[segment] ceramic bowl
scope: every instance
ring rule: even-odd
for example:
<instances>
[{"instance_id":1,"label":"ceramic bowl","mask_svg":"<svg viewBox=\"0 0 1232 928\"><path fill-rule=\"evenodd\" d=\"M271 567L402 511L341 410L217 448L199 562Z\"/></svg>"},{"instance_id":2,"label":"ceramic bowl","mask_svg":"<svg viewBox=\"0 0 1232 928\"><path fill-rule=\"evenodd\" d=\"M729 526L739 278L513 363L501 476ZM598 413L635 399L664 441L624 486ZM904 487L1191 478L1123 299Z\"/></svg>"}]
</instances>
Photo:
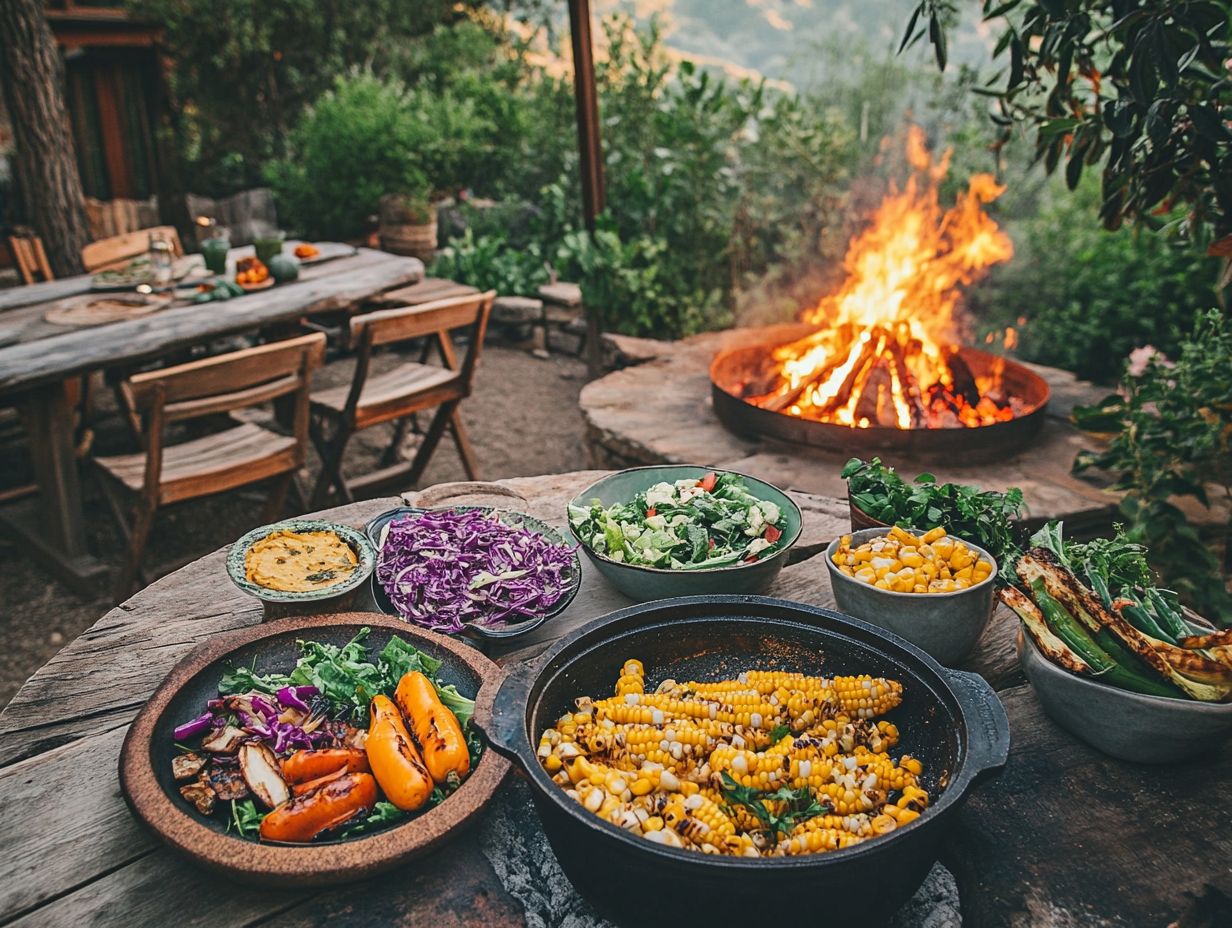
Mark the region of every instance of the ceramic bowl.
<instances>
[{"instance_id":1,"label":"ceramic bowl","mask_svg":"<svg viewBox=\"0 0 1232 928\"><path fill-rule=\"evenodd\" d=\"M499 668L473 648L376 613L341 613L284 619L213 636L173 668L136 717L124 741L120 758L120 782L123 795L134 815L162 842L201 866L268 889L312 888L367 878L430 851L457 836L476 817L497 790L510 763L489 747L457 790L439 804L387 829L342 840L322 840L302 845L258 843L228 831L225 815L202 816L181 798L171 773L175 726L197 715L207 699L216 697L219 679L230 666L251 666L259 673L291 671L300 652L296 641L304 639L342 646L364 627L370 628L367 649L378 651L395 635L443 662L436 676L477 700L473 724L481 727L490 716L493 698L501 680Z\"/></svg>"},{"instance_id":2,"label":"ceramic bowl","mask_svg":"<svg viewBox=\"0 0 1232 928\"><path fill-rule=\"evenodd\" d=\"M1232 704L1199 702L1187 699L1152 696L1132 692L1066 671L1047 660L1020 628L1018 638L1018 654L1021 665L1045 713L1060 726L1098 750L1122 761L1159 764L1178 762L1216 749L1232 737Z\"/></svg>"},{"instance_id":3,"label":"ceramic bowl","mask_svg":"<svg viewBox=\"0 0 1232 928\"><path fill-rule=\"evenodd\" d=\"M491 626L473 622L466 626L465 636L482 640L495 640L512 638L528 633L565 610L577 595L581 584L581 564L575 550L573 557L573 566L563 593L550 609L525 621ZM478 510L495 517L509 525L524 528L545 536L553 543L566 545L570 542L558 530L527 514L488 506L455 506L455 510ZM364 531L378 557L383 544L385 531L390 522L402 515L415 515L429 510L417 507L398 507L378 515L367 524ZM374 572L371 579L371 595L376 606L388 615L401 616Z\"/></svg>"},{"instance_id":4,"label":"ceramic bowl","mask_svg":"<svg viewBox=\"0 0 1232 928\"><path fill-rule=\"evenodd\" d=\"M266 603L290 605L299 604L312 604L317 607L323 604L345 605L371 574L376 564L376 551L362 532L348 526L324 520L310 519L290 519L252 530L240 538L229 550L226 563L230 579L243 591ZM347 579L337 584L318 590L303 592L275 591L250 582L246 577L245 556L251 546L273 532L281 530L298 532L333 531L356 552L358 566Z\"/></svg>"},{"instance_id":5,"label":"ceramic bowl","mask_svg":"<svg viewBox=\"0 0 1232 928\"><path fill-rule=\"evenodd\" d=\"M621 563L593 551L570 525L570 530L601 575L622 593L639 602L689 595L760 593L767 589L786 563L789 551L801 535L802 515L798 506L786 493L774 486L751 476L740 474L752 496L775 503L784 515L783 544L770 556L752 563L715 568L684 571ZM588 506L598 498L604 507L627 501L657 483L700 478L717 469L690 465L655 465L624 470L605 477L581 492L571 501L570 506ZM738 473L723 469L721 473Z\"/></svg>"},{"instance_id":6,"label":"ceramic bowl","mask_svg":"<svg viewBox=\"0 0 1232 928\"><path fill-rule=\"evenodd\" d=\"M995 581L997 570L995 559L984 549L966 542L967 547L993 563L993 571L987 579L967 589L948 593L905 593L883 590L842 573L831 560L841 541L841 537L831 542L825 553L825 561L837 605L840 611L888 630L908 640L945 665L956 664L969 654L985 628L994 610ZM887 528L875 527L851 533L853 547L887 533Z\"/></svg>"}]
</instances>

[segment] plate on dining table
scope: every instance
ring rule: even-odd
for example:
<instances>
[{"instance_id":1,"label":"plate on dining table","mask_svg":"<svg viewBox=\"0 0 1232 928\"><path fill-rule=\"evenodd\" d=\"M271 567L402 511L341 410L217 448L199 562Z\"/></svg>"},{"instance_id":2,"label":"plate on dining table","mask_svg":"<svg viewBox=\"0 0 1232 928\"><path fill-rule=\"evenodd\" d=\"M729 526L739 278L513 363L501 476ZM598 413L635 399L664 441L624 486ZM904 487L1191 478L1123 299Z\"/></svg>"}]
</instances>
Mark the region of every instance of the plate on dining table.
<instances>
[{"instance_id":1,"label":"plate on dining table","mask_svg":"<svg viewBox=\"0 0 1232 928\"><path fill-rule=\"evenodd\" d=\"M92 276L90 290L106 292L133 290L138 286L151 283L153 279L152 269L148 258L143 256L134 259L123 267L98 272ZM171 279L178 282L197 279L209 275L200 255L187 255L174 260L172 267Z\"/></svg>"},{"instance_id":2,"label":"plate on dining table","mask_svg":"<svg viewBox=\"0 0 1232 928\"><path fill-rule=\"evenodd\" d=\"M498 667L472 647L382 615L343 612L267 622L211 636L176 665L141 709L124 740L119 763L121 793L133 814L164 844L203 867L269 889L314 888L368 878L435 849L458 835L485 808L508 771L510 762L488 747L483 733L501 677ZM405 724L417 730L439 718L436 702L458 723L464 756L437 757L447 768L421 766L420 775L432 779L416 786L405 779L389 735ZM385 729L365 736L371 714L389 722ZM425 683L437 693L432 701L415 684ZM406 717L395 725L390 712Z\"/></svg>"},{"instance_id":3,"label":"plate on dining table","mask_svg":"<svg viewBox=\"0 0 1232 928\"><path fill-rule=\"evenodd\" d=\"M142 317L169 306L173 299L170 294L147 294L130 292L109 294L84 294L60 300L48 307L43 314L44 321L54 325L86 327L125 321Z\"/></svg>"}]
</instances>

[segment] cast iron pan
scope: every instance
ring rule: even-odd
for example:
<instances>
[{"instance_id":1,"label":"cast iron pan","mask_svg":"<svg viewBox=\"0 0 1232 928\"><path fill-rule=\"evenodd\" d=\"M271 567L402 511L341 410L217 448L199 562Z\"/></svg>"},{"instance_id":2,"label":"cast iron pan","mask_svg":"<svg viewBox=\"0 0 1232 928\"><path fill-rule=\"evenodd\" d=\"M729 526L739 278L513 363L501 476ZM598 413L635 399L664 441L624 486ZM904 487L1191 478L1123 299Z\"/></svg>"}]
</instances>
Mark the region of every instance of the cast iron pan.
<instances>
[{"instance_id":1,"label":"cast iron pan","mask_svg":"<svg viewBox=\"0 0 1232 928\"><path fill-rule=\"evenodd\" d=\"M343 645L363 627L369 627L368 648L380 650L395 634L443 662L438 677L477 699L475 722L479 725L490 710L500 672L485 656L458 642L376 613L343 613L274 621L214 636L176 664L139 714L125 738L120 757L120 785L130 809L161 841L205 867L267 888L316 887L372 876L447 842L478 814L508 773L509 762L492 750L485 751L463 785L439 805L402 823L366 836L302 845L256 843L227 832L224 816L203 817L180 797L169 768L174 753L173 727L199 714L205 701L217 695L217 682L228 665L254 666L258 673L292 670L298 655L298 638Z\"/></svg>"},{"instance_id":2,"label":"cast iron pan","mask_svg":"<svg viewBox=\"0 0 1232 928\"><path fill-rule=\"evenodd\" d=\"M579 629L556 644L536 664L512 672L498 691L488 734L491 743L526 769L546 834L563 869L581 893L621 925L755 924L790 916L810 924L879 924L914 893L932 866L944 829L977 781L1005 765L1009 744L1008 719L992 688L978 675L945 669L910 643L878 628L828 610L758 596L710 596L666 600L622 610ZM752 667L834 675L865 673L896 678L904 684L904 702L888 716L902 733L894 754L910 753L924 763L923 784L933 798L931 808L914 823L843 851L808 856L756 859L714 856L655 844L598 818L565 795L543 770L534 753L540 733L571 707L577 695L609 695L624 661L633 657L644 661L648 690L667 677L683 681L727 678Z\"/></svg>"}]
</instances>

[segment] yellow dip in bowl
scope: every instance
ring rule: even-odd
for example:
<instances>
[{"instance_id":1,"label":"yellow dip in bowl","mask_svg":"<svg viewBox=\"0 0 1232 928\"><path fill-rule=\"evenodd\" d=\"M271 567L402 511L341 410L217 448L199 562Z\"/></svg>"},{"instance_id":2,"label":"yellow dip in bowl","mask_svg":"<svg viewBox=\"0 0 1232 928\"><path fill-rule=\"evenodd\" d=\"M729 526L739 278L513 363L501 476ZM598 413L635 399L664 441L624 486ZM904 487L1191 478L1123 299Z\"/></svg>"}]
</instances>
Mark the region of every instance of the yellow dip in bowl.
<instances>
[{"instance_id":1,"label":"yellow dip in bowl","mask_svg":"<svg viewBox=\"0 0 1232 928\"><path fill-rule=\"evenodd\" d=\"M245 577L249 582L266 589L282 592L311 592L334 586L347 580L358 566L356 552L334 531L294 531L282 529L272 532L251 545L244 556Z\"/></svg>"}]
</instances>

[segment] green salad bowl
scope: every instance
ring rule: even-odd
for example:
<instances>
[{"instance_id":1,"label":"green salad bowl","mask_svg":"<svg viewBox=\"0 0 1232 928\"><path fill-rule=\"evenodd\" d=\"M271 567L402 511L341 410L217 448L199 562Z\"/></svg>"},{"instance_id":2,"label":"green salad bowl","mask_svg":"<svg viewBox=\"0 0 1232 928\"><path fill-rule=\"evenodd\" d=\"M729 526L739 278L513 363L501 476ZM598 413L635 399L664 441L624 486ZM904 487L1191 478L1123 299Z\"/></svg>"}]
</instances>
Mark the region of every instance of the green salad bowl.
<instances>
[{"instance_id":1,"label":"green salad bowl","mask_svg":"<svg viewBox=\"0 0 1232 928\"><path fill-rule=\"evenodd\" d=\"M652 567L618 562L594 551L586 540L580 537L565 514L571 533L596 569L615 588L635 601L644 602L672 597L715 594L751 594L765 592L787 561L790 549L801 536L802 514L796 503L780 489L754 477L734 471L690 465L653 465L624 470L607 476L585 489L570 502L569 506L588 506L597 498L604 507L629 501L655 484L687 479L700 479L711 472L736 474L744 479L746 487L753 496L777 504L782 514L781 528L783 536L776 550L758 561L705 569L684 570Z\"/></svg>"}]
</instances>

